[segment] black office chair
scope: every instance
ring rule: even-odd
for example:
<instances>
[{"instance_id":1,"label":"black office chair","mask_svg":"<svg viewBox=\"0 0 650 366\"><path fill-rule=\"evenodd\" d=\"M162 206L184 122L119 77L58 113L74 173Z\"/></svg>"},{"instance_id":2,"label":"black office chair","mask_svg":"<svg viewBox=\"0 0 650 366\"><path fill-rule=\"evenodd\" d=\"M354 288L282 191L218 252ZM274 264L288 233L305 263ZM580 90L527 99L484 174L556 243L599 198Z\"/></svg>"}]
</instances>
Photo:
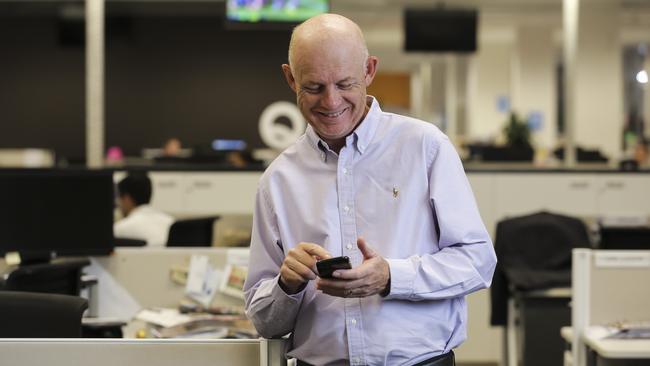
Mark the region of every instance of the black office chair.
<instances>
[{"instance_id":1,"label":"black office chair","mask_svg":"<svg viewBox=\"0 0 650 366\"><path fill-rule=\"evenodd\" d=\"M25 265L15 268L4 274L4 278L0 283L0 290L11 291L21 291L30 292L49 293L78 296L82 287L82 269L91 263L88 259L72 259L59 262Z\"/></svg>"},{"instance_id":2,"label":"black office chair","mask_svg":"<svg viewBox=\"0 0 650 366\"><path fill-rule=\"evenodd\" d=\"M141 247L146 246L147 243L146 240L127 238L121 238L115 237L114 239L114 243L116 247Z\"/></svg>"},{"instance_id":3,"label":"black office chair","mask_svg":"<svg viewBox=\"0 0 650 366\"><path fill-rule=\"evenodd\" d=\"M167 246L172 247L203 246L212 246L214 222L219 219L219 216L209 216L211 217L198 218L182 220L178 220L171 225L169 232Z\"/></svg>"},{"instance_id":4,"label":"black office chair","mask_svg":"<svg viewBox=\"0 0 650 366\"><path fill-rule=\"evenodd\" d=\"M550 297L535 291L553 288L570 287L572 249L591 246L586 226L580 219L547 212L541 212L528 215L506 219L497 224L495 246L498 261L490 290L491 296L491 325L507 325L509 298L513 298L518 309L520 327L524 334L522 345L523 355L523 364L529 366L561 364L563 357L562 349L563 341L560 336L560 327L570 324L569 297Z\"/></svg>"},{"instance_id":5,"label":"black office chair","mask_svg":"<svg viewBox=\"0 0 650 366\"><path fill-rule=\"evenodd\" d=\"M86 300L80 297L66 295L22 292L0 291L0 338L78 338L82 336L81 318L88 305Z\"/></svg>"}]
</instances>

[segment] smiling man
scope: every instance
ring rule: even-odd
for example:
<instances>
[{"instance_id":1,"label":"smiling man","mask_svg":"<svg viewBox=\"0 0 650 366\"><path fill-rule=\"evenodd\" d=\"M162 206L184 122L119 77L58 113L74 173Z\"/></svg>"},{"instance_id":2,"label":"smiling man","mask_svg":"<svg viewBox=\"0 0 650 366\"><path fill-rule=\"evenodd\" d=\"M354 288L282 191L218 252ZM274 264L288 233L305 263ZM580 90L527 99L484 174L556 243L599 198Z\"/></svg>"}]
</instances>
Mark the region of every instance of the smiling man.
<instances>
[{"instance_id":1,"label":"smiling man","mask_svg":"<svg viewBox=\"0 0 650 366\"><path fill-rule=\"evenodd\" d=\"M447 137L432 124L407 117L383 112L377 101L365 92L376 74L378 59L369 55L361 30L350 20L339 15L327 14L312 18L294 29L289 48L289 63L281 66L287 81L297 96L297 104L309 125L305 134L270 165L261 178L256 198L249 270L245 285L247 313L261 335L271 338L292 333L288 356L298 358L298 365L454 365L453 350L465 340L467 318L465 295L490 285L496 261L491 241L480 218L473 195L459 158ZM333 278L319 278L316 261L335 256L349 256L353 269L335 270Z\"/></svg>"}]
</instances>

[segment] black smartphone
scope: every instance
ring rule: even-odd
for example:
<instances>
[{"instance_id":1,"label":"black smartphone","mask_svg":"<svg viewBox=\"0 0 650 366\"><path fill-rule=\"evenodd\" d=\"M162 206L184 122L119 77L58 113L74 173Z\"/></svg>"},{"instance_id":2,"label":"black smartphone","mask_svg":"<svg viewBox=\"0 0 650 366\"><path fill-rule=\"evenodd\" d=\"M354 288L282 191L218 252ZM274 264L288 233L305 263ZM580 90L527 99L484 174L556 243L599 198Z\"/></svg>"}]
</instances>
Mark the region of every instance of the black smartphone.
<instances>
[{"instance_id":1,"label":"black smartphone","mask_svg":"<svg viewBox=\"0 0 650 366\"><path fill-rule=\"evenodd\" d=\"M317 261L317 268L320 278L332 278L332 274L335 270L344 269L352 269L349 257L345 256L341 256Z\"/></svg>"}]
</instances>

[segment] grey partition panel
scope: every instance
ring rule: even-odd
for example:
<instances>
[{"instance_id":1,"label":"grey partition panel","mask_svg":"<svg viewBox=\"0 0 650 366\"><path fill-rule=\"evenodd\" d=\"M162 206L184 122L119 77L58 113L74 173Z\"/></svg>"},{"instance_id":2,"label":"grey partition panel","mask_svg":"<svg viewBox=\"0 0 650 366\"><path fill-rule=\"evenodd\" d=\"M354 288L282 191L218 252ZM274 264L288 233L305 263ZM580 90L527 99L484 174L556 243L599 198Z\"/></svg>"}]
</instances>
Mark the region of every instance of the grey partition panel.
<instances>
[{"instance_id":1,"label":"grey partition panel","mask_svg":"<svg viewBox=\"0 0 650 366\"><path fill-rule=\"evenodd\" d=\"M175 340L96 340L64 339L60 340L46 339L0 339L0 351L3 365L40 366L44 365L55 366L70 366L83 365L104 366L127 365L183 366L201 366L214 365L247 366L266 364L277 364L260 359L260 345L263 340L207 340L203 341Z\"/></svg>"},{"instance_id":2,"label":"grey partition panel","mask_svg":"<svg viewBox=\"0 0 650 366\"><path fill-rule=\"evenodd\" d=\"M192 255L203 255L208 256L210 264L216 268L222 269L226 266L229 251L246 250L245 249L207 248L186 248L167 248L161 249L139 248L119 248L109 257L95 257L96 262L143 307L172 307L177 306L179 301L184 297L184 286L173 282L170 278L170 269L181 266L187 266ZM215 301L223 305L236 305L243 306L243 300L217 293ZM106 300L103 284L99 282L99 302Z\"/></svg>"},{"instance_id":3,"label":"grey partition panel","mask_svg":"<svg viewBox=\"0 0 650 366\"><path fill-rule=\"evenodd\" d=\"M590 300L590 317L589 324L606 324L623 321L647 321L650 317L650 267L636 268L605 268L599 267L592 263Z\"/></svg>"}]
</instances>

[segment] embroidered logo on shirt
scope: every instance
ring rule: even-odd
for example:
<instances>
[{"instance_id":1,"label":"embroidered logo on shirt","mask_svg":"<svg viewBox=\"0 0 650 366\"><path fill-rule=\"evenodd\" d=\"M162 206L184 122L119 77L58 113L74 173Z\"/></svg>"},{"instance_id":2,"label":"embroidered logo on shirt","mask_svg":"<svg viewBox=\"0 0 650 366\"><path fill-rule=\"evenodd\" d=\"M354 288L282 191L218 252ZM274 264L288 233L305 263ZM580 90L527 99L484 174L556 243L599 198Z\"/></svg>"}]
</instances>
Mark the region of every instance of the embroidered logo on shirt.
<instances>
[{"instance_id":1,"label":"embroidered logo on shirt","mask_svg":"<svg viewBox=\"0 0 650 366\"><path fill-rule=\"evenodd\" d=\"M394 186L392 191L393 193L393 197L396 198L397 198L399 194L399 190L398 187Z\"/></svg>"}]
</instances>

